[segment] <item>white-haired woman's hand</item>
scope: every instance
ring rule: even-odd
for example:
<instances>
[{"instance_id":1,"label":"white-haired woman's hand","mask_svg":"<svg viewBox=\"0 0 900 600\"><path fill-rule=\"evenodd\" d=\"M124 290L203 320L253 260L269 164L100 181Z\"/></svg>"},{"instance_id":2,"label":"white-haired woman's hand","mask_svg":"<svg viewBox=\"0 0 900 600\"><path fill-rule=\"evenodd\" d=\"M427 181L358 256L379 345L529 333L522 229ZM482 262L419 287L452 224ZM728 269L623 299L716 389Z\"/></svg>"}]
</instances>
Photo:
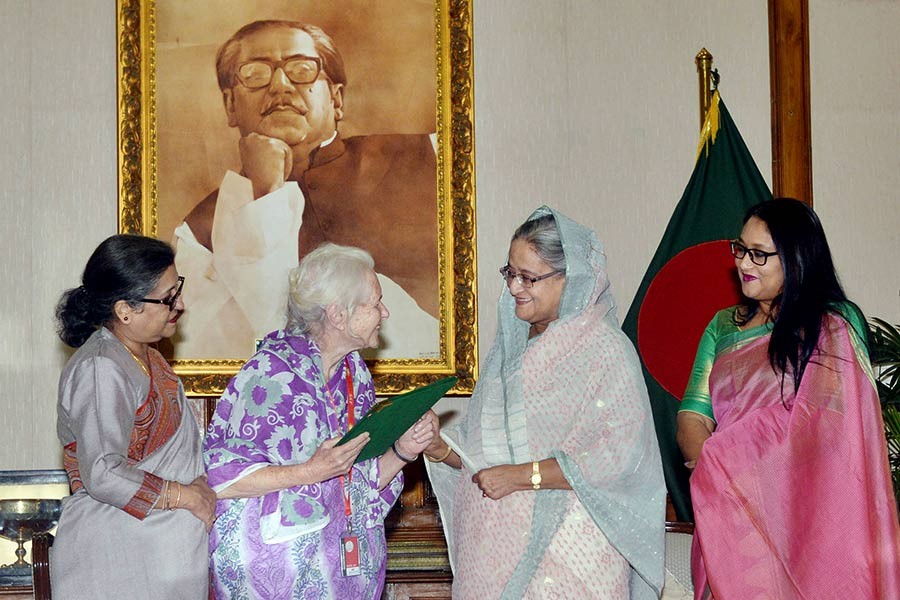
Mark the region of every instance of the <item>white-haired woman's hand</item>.
<instances>
[{"instance_id":1,"label":"white-haired woman's hand","mask_svg":"<svg viewBox=\"0 0 900 600\"><path fill-rule=\"evenodd\" d=\"M324 441L309 460L305 463L311 474L311 478L318 482L325 481L349 472L357 457L370 439L369 433L365 432L341 446L336 445L341 438L335 437Z\"/></svg>"},{"instance_id":2,"label":"white-haired woman's hand","mask_svg":"<svg viewBox=\"0 0 900 600\"><path fill-rule=\"evenodd\" d=\"M390 450L384 453L379 460L379 489L386 487L401 470L407 464L415 461L420 453L427 447L435 437L438 426L437 416L430 409L404 433L392 446Z\"/></svg>"},{"instance_id":3,"label":"white-haired woman's hand","mask_svg":"<svg viewBox=\"0 0 900 600\"><path fill-rule=\"evenodd\" d=\"M334 437L323 442L308 461L299 464L281 465L272 465L262 468L218 491L217 496L220 499L254 497L300 485L308 485L322 482L349 472L360 452L370 440L369 434L365 432L345 444L336 446L341 437Z\"/></svg>"},{"instance_id":4,"label":"white-haired woman's hand","mask_svg":"<svg viewBox=\"0 0 900 600\"><path fill-rule=\"evenodd\" d=\"M436 414L430 409L404 433L396 442L396 447L404 457L415 458L429 446L437 434L439 423Z\"/></svg>"}]
</instances>

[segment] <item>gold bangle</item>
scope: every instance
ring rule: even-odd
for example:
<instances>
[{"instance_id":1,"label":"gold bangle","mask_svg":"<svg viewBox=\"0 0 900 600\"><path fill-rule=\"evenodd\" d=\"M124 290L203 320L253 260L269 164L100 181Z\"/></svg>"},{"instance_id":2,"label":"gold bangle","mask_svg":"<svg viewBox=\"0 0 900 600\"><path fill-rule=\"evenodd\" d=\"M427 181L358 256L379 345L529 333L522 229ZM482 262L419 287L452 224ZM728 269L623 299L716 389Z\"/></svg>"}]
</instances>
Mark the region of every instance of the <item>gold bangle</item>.
<instances>
[{"instance_id":1,"label":"gold bangle","mask_svg":"<svg viewBox=\"0 0 900 600\"><path fill-rule=\"evenodd\" d=\"M446 453L442 457L438 458L433 458L429 455L425 454L426 459L431 462L436 463L441 463L445 461L450 455L453 451L449 444L448 444Z\"/></svg>"},{"instance_id":2,"label":"gold bangle","mask_svg":"<svg viewBox=\"0 0 900 600\"><path fill-rule=\"evenodd\" d=\"M182 490L183 486L179 482L175 482L178 486L178 490L174 504L170 505L168 510L174 510L179 508Z\"/></svg>"}]
</instances>

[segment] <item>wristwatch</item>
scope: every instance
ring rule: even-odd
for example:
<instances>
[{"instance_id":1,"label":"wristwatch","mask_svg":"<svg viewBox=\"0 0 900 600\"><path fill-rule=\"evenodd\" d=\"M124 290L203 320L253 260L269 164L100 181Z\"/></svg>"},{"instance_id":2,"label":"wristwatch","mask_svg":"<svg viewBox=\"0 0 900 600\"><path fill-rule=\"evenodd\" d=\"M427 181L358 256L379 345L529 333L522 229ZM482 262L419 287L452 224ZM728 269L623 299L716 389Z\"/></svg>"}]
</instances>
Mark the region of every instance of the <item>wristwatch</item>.
<instances>
[{"instance_id":1,"label":"wristwatch","mask_svg":"<svg viewBox=\"0 0 900 600\"><path fill-rule=\"evenodd\" d=\"M538 490L541 489L542 478L538 461L534 461L532 464L532 473L530 481L534 490Z\"/></svg>"}]
</instances>

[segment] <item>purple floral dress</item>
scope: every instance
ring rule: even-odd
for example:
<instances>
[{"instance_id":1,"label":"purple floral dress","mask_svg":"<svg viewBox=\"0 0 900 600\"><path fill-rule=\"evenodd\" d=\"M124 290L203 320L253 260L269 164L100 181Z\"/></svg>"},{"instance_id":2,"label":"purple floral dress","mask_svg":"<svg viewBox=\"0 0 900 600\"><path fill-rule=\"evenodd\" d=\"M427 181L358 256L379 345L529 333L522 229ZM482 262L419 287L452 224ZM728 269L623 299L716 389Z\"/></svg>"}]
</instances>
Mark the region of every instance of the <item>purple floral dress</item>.
<instances>
[{"instance_id":1,"label":"purple floral dress","mask_svg":"<svg viewBox=\"0 0 900 600\"><path fill-rule=\"evenodd\" d=\"M340 564L340 538L348 529L340 478L309 485L300 485L254 498L219 500L217 509L218 518L210 535L211 570L216 598L241 599L379 599L383 587L386 562L384 519L402 491L402 473L380 492L377 458L355 464L348 485L352 508L351 531L359 538L361 575L342 576ZM266 337L259 351L238 372L219 401L206 438L204 454L209 484L216 492L266 466L298 464L308 461L323 441L347 432L347 394L346 371L349 365L355 391L355 414L357 422L376 402L372 377L359 353L350 353L326 385L320 351L313 340L278 330Z\"/></svg>"}]
</instances>

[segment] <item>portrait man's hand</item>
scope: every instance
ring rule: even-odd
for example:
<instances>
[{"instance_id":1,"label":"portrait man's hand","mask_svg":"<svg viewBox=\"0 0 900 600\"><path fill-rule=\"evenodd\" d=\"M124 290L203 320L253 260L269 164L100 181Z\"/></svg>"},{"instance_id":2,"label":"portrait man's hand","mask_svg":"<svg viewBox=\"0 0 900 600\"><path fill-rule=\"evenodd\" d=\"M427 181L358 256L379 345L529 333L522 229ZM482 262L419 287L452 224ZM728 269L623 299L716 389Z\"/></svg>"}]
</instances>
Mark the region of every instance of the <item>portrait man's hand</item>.
<instances>
[{"instance_id":1,"label":"portrait man's hand","mask_svg":"<svg viewBox=\"0 0 900 600\"><path fill-rule=\"evenodd\" d=\"M285 142L279 139L251 132L239 140L239 149L244 175L252 181L254 199L257 199L282 187L290 174L292 167L292 150Z\"/></svg>"}]
</instances>

